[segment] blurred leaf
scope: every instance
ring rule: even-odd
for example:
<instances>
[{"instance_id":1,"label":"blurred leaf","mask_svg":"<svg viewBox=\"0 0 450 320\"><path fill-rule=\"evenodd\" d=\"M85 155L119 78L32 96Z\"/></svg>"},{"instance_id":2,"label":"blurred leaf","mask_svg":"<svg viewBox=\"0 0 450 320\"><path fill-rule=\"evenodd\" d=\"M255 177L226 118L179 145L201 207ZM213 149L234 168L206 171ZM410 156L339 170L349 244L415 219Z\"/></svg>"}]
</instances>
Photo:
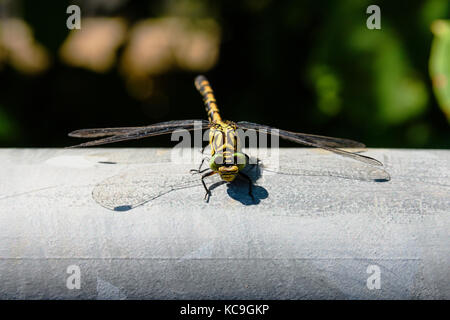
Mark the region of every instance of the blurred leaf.
<instances>
[{"instance_id":1,"label":"blurred leaf","mask_svg":"<svg viewBox=\"0 0 450 320\"><path fill-rule=\"evenodd\" d=\"M449 9L450 2L447 0L427 0L424 4L420 14L421 22L424 28L428 30L428 29L432 22L438 19L445 19L447 10Z\"/></svg>"},{"instance_id":2,"label":"blurred leaf","mask_svg":"<svg viewBox=\"0 0 450 320\"><path fill-rule=\"evenodd\" d=\"M429 124L425 123L419 123L411 126L407 129L406 133L406 137L410 145L418 147L422 147L424 146L429 142L431 134L431 130Z\"/></svg>"},{"instance_id":3,"label":"blurred leaf","mask_svg":"<svg viewBox=\"0 0 450 320\"><path fill-rule=\"evenodd\" d=\"M38 74L48 69L50 62L50 58L46 48L36 41L31 26L25 21L21 19L11 18L0 19L0 60L9 60L9 63L16 69L21 72L29 74Z\"/></svg>"},{"instance_id":4,"label":"blurred leaf","mask_svg":"<svg viewBox=\"0 0 450 320\"><path fill-rule=\"evenodd\" d=\"M7 141L12 141L14 136L17 134L18 130L17 124L15 122L4 110L2 106L0 104L0 140Z\"/></svg>"},{"instance_id":5,"label":"blurred leaf","mask_svg":"<svg viewBox=\"0 0 450 320\"><path fill-rule=\"evenodd\" d=\"M425 84L417 75L400 40L388 27L383 27L382 32L369 30L357 29L352 36L353 47L362 49L368 54L373 54L373 61L371 67L374 78L374 83L375 97L377 104L378 114L383 122L390 124L398 124L403 123L420 114L425 110L428 100L428 96Z\"/></svg>"},{"instance_id":6,"label":"blurred leaf","mask_svg":"<svg viewBox=\"0 0 450 320\"><path fill-rule=\"evenodd\" d=\"M104 72L108 71L114 66L116 58L116 52L125 39L127 28L125 21L121 18L83 18L83 26L81 30L74 29L70 32L59 50L59 54L62 60L69 65L77 67L82 67L97 72Z\"/></svg>"},{"instance_id":7,"label":"blurred leaf","mask_svg":"<svg viewBox=\"0 0 450 320\"><path fill-rule=\"evenodd\" d=\"M435 36L432 44L429 67L434 91L438 101L439 105L449 121L450 121L450 46L450 21L438 20L432 23L432 31Z\"/></svg>"},{"instance_id":8,"label":"blurred leaf","mask_svg":"<svg viewBox=\"0 0 450 320\"><path fill-rule=\"evenodd\" d=\"M318 107L321 112L326 115L330 116L334 116L340 112L341 108L341 103L340 92L341 86L339 78L337 74L333 72L326 66L317 66L311 69L311 75L312 81L315 86L316 94L318 101Z\"/></svg>"}]
</instances>

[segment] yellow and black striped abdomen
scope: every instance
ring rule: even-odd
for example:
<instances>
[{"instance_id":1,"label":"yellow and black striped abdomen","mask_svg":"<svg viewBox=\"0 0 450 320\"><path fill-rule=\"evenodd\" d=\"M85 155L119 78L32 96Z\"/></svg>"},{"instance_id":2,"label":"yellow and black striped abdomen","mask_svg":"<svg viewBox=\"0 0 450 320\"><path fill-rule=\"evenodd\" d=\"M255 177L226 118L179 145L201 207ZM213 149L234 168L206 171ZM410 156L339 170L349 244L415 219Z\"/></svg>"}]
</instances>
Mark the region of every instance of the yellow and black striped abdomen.
<instances>
[{"instance_id":1,"label":"yellow and black striped abdomen","mask_svg":"<svg viewBox=\"0 0 450 320\"><path fill-rule=\"evenodd\" d=\"M211 122L218 122L222 121L220 116L218 107L211 87L208 80L203 76L201 75L196 77L195 82L195 86L202 96L208 116L208 120Z\"/></svg>"}]
</instances>

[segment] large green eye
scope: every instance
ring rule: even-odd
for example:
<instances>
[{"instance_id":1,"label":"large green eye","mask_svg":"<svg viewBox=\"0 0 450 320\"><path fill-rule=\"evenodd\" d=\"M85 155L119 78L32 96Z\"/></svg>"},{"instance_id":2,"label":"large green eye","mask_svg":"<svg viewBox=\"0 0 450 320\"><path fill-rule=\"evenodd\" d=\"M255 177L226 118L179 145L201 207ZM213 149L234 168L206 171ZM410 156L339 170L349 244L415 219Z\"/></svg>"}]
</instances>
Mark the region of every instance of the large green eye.
<instances>
[{"instance_id":1,"label":"large green eye","mask_svg":"<svg viewBox=\"0 0 450 320\"><path fill-rule=\"evenodd\" d=\"M224 160L222 155L220 154L215 154L210 160L209 164L210 168L214 171L217 171L219 167L223 165Z\"/></svg>"},{"instance_id":2,"label":"large green eye","mask_svg":"<svg viewBox=\"0 0 450 320\"><path fill-rule=\"evenodd\" d=\"M241 153L234 153L233 156L234 156L236 160L235 163L238 167L239 171L243 170L247 164L247 156L245 154Z\"/></svg>"}]
</instances>

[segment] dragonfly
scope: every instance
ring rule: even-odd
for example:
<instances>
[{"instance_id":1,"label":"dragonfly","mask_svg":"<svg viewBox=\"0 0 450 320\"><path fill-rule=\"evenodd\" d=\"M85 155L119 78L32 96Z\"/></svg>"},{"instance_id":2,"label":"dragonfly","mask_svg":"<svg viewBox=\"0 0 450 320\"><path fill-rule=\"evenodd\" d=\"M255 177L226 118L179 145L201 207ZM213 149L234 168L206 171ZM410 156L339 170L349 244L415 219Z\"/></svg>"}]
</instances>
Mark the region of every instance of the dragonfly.
<instances>
[{"instance_id":1,"label":"dragonfly","mask_svg":"<svg viewBox=\"0 0 450 320\"><path fill-rule=\"evenodd\" d=\"M69 133L69 137L84 138L101 138L70 147L70 148L83 147L89 147L124 141L137 139L166 134L182 129L190 131L209 129L209 146L211 150L211 155L208 168L202 170L203 160L198 169L192 169L191 172L201 174L201 181L205 191L205 200L209 199L211 192L204 179L216 174L227 183L232 182L238 177L248 182L248 194L254 199L252 191L252 179L245 173L245 169L249 164L249 156L242 152L238 129L251 130L277 136L283 139L306 146L320 148L351 159L373 166L384 166L381 162L371 157L344 150L341 148L365 148L365 144L348 139L330 137L289 131L245 121L235 122L222 119L211 85L205 76L200 75L195 78L194 83L196 88L202 97L208 118L208 120L177 120L158 123L146 126L134 127L99 128L77 130Z\"/></svg>"}]
</instances>

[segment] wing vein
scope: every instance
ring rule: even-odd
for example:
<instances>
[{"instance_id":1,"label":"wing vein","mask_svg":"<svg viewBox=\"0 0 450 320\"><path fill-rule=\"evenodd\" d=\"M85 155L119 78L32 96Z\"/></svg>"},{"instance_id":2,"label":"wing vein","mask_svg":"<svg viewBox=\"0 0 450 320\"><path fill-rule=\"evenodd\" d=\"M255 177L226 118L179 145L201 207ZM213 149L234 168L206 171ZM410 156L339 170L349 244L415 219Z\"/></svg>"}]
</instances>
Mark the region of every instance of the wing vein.
<instances>
[{"instance_id":1,"label":"wing vein","mask_svg":"<svg viewBox=\"0 0 450 320\"><path fill-rule=\"evenodd\" d=\"M382 166L384 165L374 158L342 150L337 148L350 147L357 147L358 148L365 147L365 145L359 142L347 139L336 138L330 137L306 134L288 131L254 123L246 122L238 122L237 125L241 128L259 131L264 130L269 134L276 135L286 140L305 145L324 149L340 155L373 165Z\"/></svg>"},{"instance_id":2,"label":"wing vein","mask_svg":"<svg viewBox=\"0 0 450 320\"><path fill-rule=\"evenodd\" d=\"M210 123L205 120L181 120L179 121L173 121L158 123L153 125L140 127L103 128L85 129L77 130L69 133L69 136L74 137L88 138L105 137L105 138L91 141L69 147L70 148L95 146L129 140L140 139L152 136L167 134L172 133L173 131L182 129L190 131L197 130L201 130L209 127Z\"/></svg>"}]
</instances>

